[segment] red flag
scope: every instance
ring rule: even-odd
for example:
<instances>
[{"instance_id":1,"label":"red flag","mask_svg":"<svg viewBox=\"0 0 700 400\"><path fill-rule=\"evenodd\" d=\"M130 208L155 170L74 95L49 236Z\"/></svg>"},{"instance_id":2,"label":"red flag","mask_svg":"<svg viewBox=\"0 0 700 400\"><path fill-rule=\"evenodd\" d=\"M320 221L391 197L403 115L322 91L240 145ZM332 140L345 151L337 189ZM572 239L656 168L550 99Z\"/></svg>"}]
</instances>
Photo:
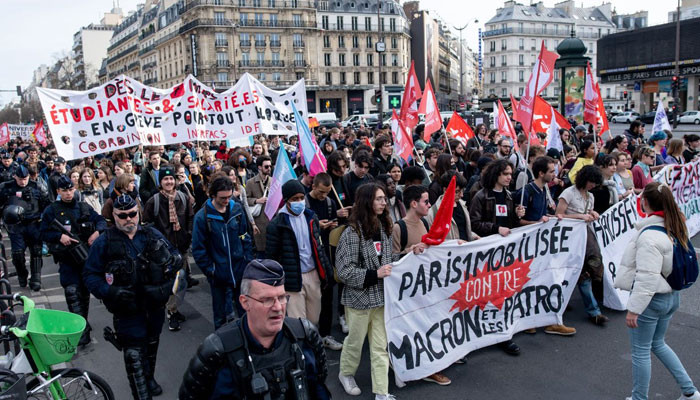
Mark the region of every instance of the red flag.
<instances>
[{"instance_id":1,"label":"red flag","mask_svg":"<svg viewBox=\"0 0 700 400\"><path fill-rule=\"evenodd\" d=\"M411 132L419 122L418 111L418 105L417 101L421 99L422 95L418 79L417 79L414 67L414 63L412 60L405 87L400 112L401 118L405 127Z\"/></svg>"},{"instance_id":2,"label":"red flag","mask_svg":"<svg viewBox=\"0 0 700 400\"><path fill-rule=\"evenodd\" d=\"M452 116L445 130L454 138L460 141L466 149L468 139L472 138L475 136L473 131L469 125L462 119L456 111L454 111Z\"/></svg>"},{"instance_id":3,"label":"red flag","mask_svg":"<svg viewBox=\"0 0 700 400\"><path fill-rule=\"evenodd\" d=\"M540 96L537 96L534 109L533 118L533 124L532 129L536 132L547 132L551 124L552 112L553 111L556 118L556 121L559 127L570 130L571 126L564 116L552 108L550 104Z\"/></svg>"},{"instance_id":4,"label":"red flag","mask_svg":"<svg viewBox=\"0 0 700 400\"><path fill-rule=\"evenodd\" d=\"M584 113L583 120L590 123L591 125L596 126L598 122L597 112L598 102L598 94L596 88L596 84L590 67L590 63L587 63L586 72L586 80L584 88Z\"/></svg>"},{"instance_id":5,"label":"red flag","mask_svg":"<svg viewBox=\"0 0 700 400\"><path fill-rule=\"evenodd\" d=\"M33 132L32 135L36 141L37 142L43 147L47 147L47 143L45 129L43 123L43 119L36 124Z\"/></svg>"},{"instance_id":6,"label":"red flag","mask_svg":"<svg viewBox=\"0 0 700 400\"><path fill-rule=\"evenodd\" d=\"M399 118L394 108L392 113L391 128L394 144L394 149L397 154L407 162L412 155L413 142L411 136L403 123Z\"/></svg>"},{"instance_id":7,"label":"red flag","mask_svg":"<svg viewBox=\"0 0 700 400\"><path fill-rule=\"evenodd\" d=\"M514 116L517 115L518 111L519 104L517 100L514 98L512 94L510 94L511 104L512 111Z\"/></svg>"},{"instance_id":8,"label":"red flag","mask_svg":"<svg viewBox=\"0 0 700 400\"><path fill-rule=\"evenodd\" d=\"M554 65L558 55L547 50L544 45L544 41L542 41L541 49L537 61L534 66L523 96L521 97L518 109L518 113L515 119L521 123L525 132L530 132L531 128L536 96L552 82L554 74Z\"/></svg>"},{"instance_id":9,"label":"red flag","mask_svg":"<svg viewBox=\"0 0 700 400\"><path fill-rule=\"evenodd\" d=\"M517 142L517 136L514 129L511 121L507 113L506 113L500 100L498 100L498 114L496 119L496 123L498 128L499 134L503 137L510 137L513 143L513 147L515 150L519 150Z\"/></svg>"},{"instance_id":10,"label":"red flag","mask_svg":"<svg viewBox=\"0 0 700 400\"><path fill-rule=\"evenodd\" d=\"M424 235L421 240L424 243L428 245L438 245L443 242L450 231L454 206L456 186L456 177L453 176L448 187L445 192L440 206L438 210L428 233Z\"/></svg>"},{"instance_id":11,"label":"red flag","mask_svg":"<svg viewBox=\"0 0 700 400\"><path fill-rule=\"evenodd\" d=\"M430 80L428 80L426 84L424 95L422 99L417 113L425 115L424 134L424 140L429 143L431 134L441 129L442 127L442 121L434 92Z\"/></svg>"},{"instance_id":12,"label":"red flag","mask_svg":"<svg viewBox=\"0 0 700 400\"><path fill-rule=\"evenodd\" d=\"M609 125L604 106L603 99L600 93L600 89L598 83L596 83L596 89L598 97L598 104L597 111L598 123L601 127L600 132L599 130L598 135L602 137L604 132L610 131Z\"/></svg>"},{"instance_id":13,"label":"red flag","mask_svg":"<svg viewBox=\"0 0 700 400\"><path fill-rule=\"evenodd\" d=\"M7 122L0 125L0 145L4 145L10 141L10 136L9 127L7 123Z\"/></svg>"},{"instance_id":14,"label":"red flag","mask_svg":"<svg viewBox=\"0 0 700 400\"><path fill-rule=\"evenodd\" d=\"M319 123L316 117L311 117L310 119L309 117L308 124L309 128L312 129L321 125Z\"/></svg>"}]
</instances>

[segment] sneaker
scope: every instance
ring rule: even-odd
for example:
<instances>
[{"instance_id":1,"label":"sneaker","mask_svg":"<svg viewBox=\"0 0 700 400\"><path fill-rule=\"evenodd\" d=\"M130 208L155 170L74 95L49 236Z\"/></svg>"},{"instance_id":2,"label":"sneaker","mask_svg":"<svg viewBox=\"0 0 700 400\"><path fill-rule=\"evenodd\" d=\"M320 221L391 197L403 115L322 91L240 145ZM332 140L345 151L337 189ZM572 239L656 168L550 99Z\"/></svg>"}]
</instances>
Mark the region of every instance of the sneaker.
<instances>
[{"instance_id":1,"label":"sneaker","mask_svg":"<svg viewBox=\"0 0 700 400\"><path fill-rule=\"evenodd\" d=\"M576 334L576 328L568 327L562 324L558 324L556 325L552 325L545 327L544 332L548 334L558 335L565 336L571 336Z\"/></svg>"},{"instance_id":2,"label":"sneaker","mask_svg":"<svg viewBox=\"0 0 700 400\"><path fill-rule=\"evenodd\" d=\"M524 333L531 334L536 334L537 332L536 328L532 328L530 329L524 330Z\"/></svg>"},{"instance_id":3,"label":"sneaker","mask_svg":"<svg viewBox=\"0 0 700 400\"><path fill-rule=\"evenodd\" d=\"M609 320L609 318L601 314L591 317L589 317L589 320L594 324L600 326L604 326Z\"/></svg>"},{"instance_id":4,"label":"sneaker","mask_svg":"<svg viewBox=\"0 0 700 400\"><path fill-rule=\"evenodd\" d=\"M332 336L328 335L330 336L324 336L322 340L323 346L331 350L337 351L342 350L343 345L339 342Z\"/></svg>"},{"instance_id":5,"label":"sneaker","mask_svg":"<svg viewBox=\"0 0 700 400\"><path fill-rule=\"evenodd\" d=\"M390 394L386 394L382 395L380 394L375 394L375 400L396 400L396 398L394 395Z\"/></svg>"},{"instance_id":6,"label":"sneaker","mask_svg":"<svg viewBox=\"0 0 700 400\"><path fill-rule=\"evenodd\" d=\"M394 374L395 380L395 384L397 388L402 388L406 386L407 385L405 381L401 380L395 372Z\"/></svg>"},{"instance_id":7,"label":"sneaker","mask_svg":"<svg viewBox=\"0 0 700 400\"><path fill-rule=\"evenodd\" d=\"M435 383L442 386L446 386L451 384L451 380L448 377L441 373L436 373L424 378L423 377L423 381Z\"/></svg>"},{"instance_id":8,"label":"sneaker","mask_svg":"<svg viewBox=\"0 0 700 400\"><path fill-rule=\"evenodd\" d=\"M178 311L177 311L173 313L168 312L168 318L171 319L175 319L179 322L181 323L186 321L186 317L181 313Z\"/></svg>"},{"instance_id":9,"label":"sneaker","mask_svg":"<svg viewBox=\"0 0 700 400\"><path fill-rule=\"evenodd\" d=\"M188 275L186 280L187 282L187 287L190 288L191 288L200 284L199 280Z\"/></svg>"},{"instance_id":10,"label":"sneaker","mask_svg":"<svg viewBox=\"0 0 700 400\"><path fill-rule=\"evenodd\" d=\"M341 328L341 329L344 334L348 334L349 330L348 326L345 319L345 317L344 315L339 317L339 321Z\"/></svg>"},{"instance_id":11,"label":"sneaker","mask_svg":"<svg viewBox=\"0 0 700 400\"><path fill-rule=\"evenodd\" d=\"M339 373L339 379L345 391L348 395L357 396L361 394L361 390L357 385L355 381L354 376L345 376Z\"/></svg>"},{"instance_id":12,"label":"sneaker","mask_svg":"<svg viewBox=\"0 0 700 400\"><path fill-rule=\"evenodd\" d=\"M454 364L462 365L467 363L467 356L465 356L461 358L454 362Z\"/></svg>"},{"instance_id":13,"label":"sneaker","mask_svg":"<svg viewBox=\"0 0 700 400\"><path fill-rule=\"evenodd\" d=\"M681 396L678 400L700 400L700 392L696 391L691 395L690 396L683 394Z\"/></svg>"},{"instance_id":14,"label":"sneaker","mask_svg":"<svg viewBox=\"0 0 700 400\"><path fill-rule=\"evenodd\" d=\"M172 315L169 311L168 314L168 329L171 331L179 331L181 328L181 324L179 318L176 317L176 314L180 314L177 312L173 314Z\"/></svg>"}]
</instances>

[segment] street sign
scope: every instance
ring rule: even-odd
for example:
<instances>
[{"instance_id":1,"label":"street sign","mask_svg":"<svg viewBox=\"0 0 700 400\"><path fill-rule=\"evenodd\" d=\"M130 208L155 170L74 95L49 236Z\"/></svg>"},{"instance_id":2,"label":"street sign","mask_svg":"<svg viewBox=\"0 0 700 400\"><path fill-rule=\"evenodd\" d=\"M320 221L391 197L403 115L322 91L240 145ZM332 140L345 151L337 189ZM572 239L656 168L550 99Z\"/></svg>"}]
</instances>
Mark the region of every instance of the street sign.
<instances>
[{"instance_id":1,"label":"street sign","mask_svg":"<svg viewBox=\"0 0 700 400\"><path fill-rule=\"evenodd\" d=\"M641 82L639 81L635 81L634 86L634 91L636 91L637 92L641 90Z\"/></svg>"},{"instance_id":2,"label":"street sign","mask_svg":"<svg viewBox=\"0 0 700 400\"><path fill-rule=\"evenodd\" d=\"M389 106L393 109L399 108L401 104L401 95L395 95L389 94L388 96L388 100Z\"/></svg>"}]
</instances>

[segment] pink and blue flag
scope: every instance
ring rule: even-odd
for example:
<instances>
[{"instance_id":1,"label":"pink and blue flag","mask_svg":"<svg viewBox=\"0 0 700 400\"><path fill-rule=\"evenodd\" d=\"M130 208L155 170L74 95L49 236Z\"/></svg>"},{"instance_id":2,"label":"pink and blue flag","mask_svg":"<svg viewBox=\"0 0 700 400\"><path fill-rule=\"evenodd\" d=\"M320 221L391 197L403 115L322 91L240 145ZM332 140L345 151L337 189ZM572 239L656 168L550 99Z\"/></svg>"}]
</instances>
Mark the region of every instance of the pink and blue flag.
<instances>
[{"instance_id":1,"label":"pink and blue flag","mask_svg":"<svg viewBox=\"0 0 700 400\"><path fill-rule=\"evenodd\" d=\"M319 147L313 135L310 130L306 119L301 117L295 105L292 102L293 111L299 139L299 148L300 152L310 176L314 176L319 173L326 171L327 166L325 157L321 152Z\"/></svg>"},{"instance_id":2,"label":"pink and blue flag","mask_svg":"<svg viewBox=\"0 0 700 400\"><path fill-rule=\"evenodd\" d=\"M282 193L282 188L283 184L292 179L298 179L294 171L284 146L281 146L279 150L269 190L269 195L265 207L265 213L271 221L282 203L283 198Z\"/></svg>"}]
</instances>

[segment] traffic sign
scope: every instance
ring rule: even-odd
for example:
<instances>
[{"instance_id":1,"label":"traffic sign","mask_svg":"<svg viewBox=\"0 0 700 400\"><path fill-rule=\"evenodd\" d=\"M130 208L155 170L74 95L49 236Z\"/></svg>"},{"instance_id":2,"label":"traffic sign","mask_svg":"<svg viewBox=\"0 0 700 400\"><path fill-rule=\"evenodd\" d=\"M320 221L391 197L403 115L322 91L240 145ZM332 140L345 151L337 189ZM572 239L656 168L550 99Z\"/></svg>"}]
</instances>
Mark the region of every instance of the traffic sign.
<instances>
[{"instance_id":1,"label":"traffic sign","mask_svg":"<svg viewBox=\"0 0 700 400\"><path fill-rule=\"evenodd\" d=\"M390 107L396 109L394 108L399 108L401 104L401 95L394 95L390 94L389 96L388 94L388 102Z\"/></svg>"}]
</instances>

